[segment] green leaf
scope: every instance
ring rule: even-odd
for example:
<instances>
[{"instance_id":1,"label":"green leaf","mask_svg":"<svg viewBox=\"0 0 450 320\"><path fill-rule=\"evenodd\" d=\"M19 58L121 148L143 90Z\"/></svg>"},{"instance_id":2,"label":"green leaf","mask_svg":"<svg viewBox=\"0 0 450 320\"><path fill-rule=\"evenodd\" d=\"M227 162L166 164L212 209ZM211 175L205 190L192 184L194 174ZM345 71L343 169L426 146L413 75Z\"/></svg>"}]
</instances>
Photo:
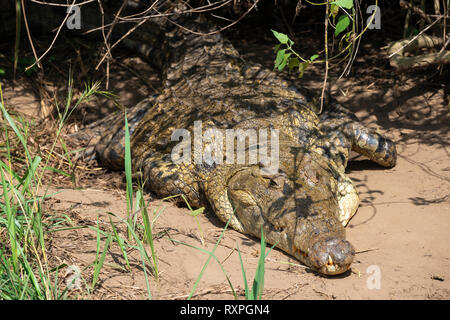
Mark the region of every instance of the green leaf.
<instances>
[{"instance_id":1,"label":"green leaf","mask_svg":"<svg viewBox=\"0 0 450 320\"><path fill-rule=\"evenodd\" d=\"M316 54L310 57L310 61L314 61L315 60L320 56Z\"/></svg>"},{"instance_id":2,"label":"green leaf","mask_svg":"<svg viewBox=\"0 0 450 320\"><path fill-rule=\"evenodd\" d=\"M283 61L285 54L286 49L281 49L283 50L279 50L276 57L274 68L278 68L279 66Z\"/></svg>"},{"instance_id":3,"label":"green leaf","mask_svg":"<svg viewBox=\"0 0 450 320\"><path fill-rule=\"evenodd\" d=\"M352 9L353 7L353 0L337 0L332 3L333 4L335 4L340 7L348 9Z\"/></svg>"},{"instance_id":4,"label":"green leaf","mask_svg":"<svg viewBox=\"0 0 450 320\"><path fill-rule=\"evenodd\" d=\"M278 40L281 44L287 44L289 39L287 35L282 33L277 32L273 30L270 31L272 31L274 35Z\"/></svg>"},{"instance_id":5,"label":"green leaf","mask_svg":"<svg viewBox=\"0 0 450 320\"><path fill-rule=\"evenodd\" d=\"M308 62L304 62L299 65L299 78L302 78L305 70L306 70L306 69L311 63L307 61Z\"/></svg>"},{"instance_id":6,"label":"green leaf","mask_svg":"<svg viewBox=\"0 0 450 320\"><path fill-rule=\"evenodd\" d=\"M286 54L285 54L282 61L278 66L278 71L283 71L283 70L286 66L290 56L291 56L292 53L288 53Z\"/></svg>"},{"instance_id":7,"label":"green leaf","mask_svg":"<svg viewBox=\"0 0 450 320\"><path fill-rule=\"evenodd\" d=\"M0 68L0 75L4 75L6 73L4 69Z\"/></svg>"},{"instance_id":8,"label":"green leaf","mask_svg":"<svg viewBox=\"0 0 450 320\"><path fill-rule=\"evenodd\" d=\"M291 58L290 60L289 58L288 66L289 70L291 70L296 67L298 67L300 63L298 59L299 58Z\"/></svg>"},{"instance_id":9,"label":"green leaf","mask_svg":"<svg viewBox=\"0 0 450 320\"><path fill-rule=\"evenodd\" d=\"M343 15L341 16L340 16L336 25L336 27L334 35L336 36L340 34L342 32L349 26L350 22L350 20L348 16L347 15Z\"/></svg>"}]
</instances>

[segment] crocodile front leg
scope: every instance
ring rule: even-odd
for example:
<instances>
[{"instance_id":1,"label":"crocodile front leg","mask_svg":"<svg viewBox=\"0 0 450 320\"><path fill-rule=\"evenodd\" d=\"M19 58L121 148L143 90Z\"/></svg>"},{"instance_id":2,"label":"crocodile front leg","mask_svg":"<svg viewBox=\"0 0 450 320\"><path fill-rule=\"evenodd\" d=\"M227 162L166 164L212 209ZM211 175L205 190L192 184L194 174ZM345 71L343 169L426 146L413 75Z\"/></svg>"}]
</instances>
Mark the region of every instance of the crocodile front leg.
<instances>
[{"instance_id":1,"label":"crocodile front leg","mask_svg":"<svg viewBox=\"0 0 450 320\"><path fill-rule=\"evenodd\" d=\"M226 223L229 221L229 226L239 232L246 233L244 227L238 219L228 196L228 178L236 168L228 165L222 165L215 168L209 175L208 179L203 182L203 189L210 204L217 217L222 221Z\"/></svg>"}]
</instances>

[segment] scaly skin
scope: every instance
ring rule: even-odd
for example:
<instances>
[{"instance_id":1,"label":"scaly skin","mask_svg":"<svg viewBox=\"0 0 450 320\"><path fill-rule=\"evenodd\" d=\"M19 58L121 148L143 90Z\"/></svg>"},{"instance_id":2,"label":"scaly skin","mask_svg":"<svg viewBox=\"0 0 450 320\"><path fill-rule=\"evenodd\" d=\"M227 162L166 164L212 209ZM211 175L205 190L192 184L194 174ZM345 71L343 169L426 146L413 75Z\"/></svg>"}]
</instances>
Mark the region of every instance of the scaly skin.
<instances>
[{"instance_id":1,"label":"scaly skin","mask_svg":"<svg viewBox=\"0 0 450 320\"><path fill-rule=\"evenodd\" d=\"M200 36L178 28L170 28L163 19L157 22L166 35L162 43L150 42L141 52L163 47L165 56L157 56L164 78L164 88L159 96L146 99L128 111L131 135L131 145L134 171L142 171L148 189L161 196L184 194L192 206L210 206L219 218L238 231L259 237L263 228L266 241L277 246L314 270L329 275L342 273L349 269L355 254L354 248L345 238L345 225L358 208L358 196L355 188L345 172L350 150L358 152L385 167L393 167L396 161L396 150L392 141L364 127L351 112L330 101L325 112L319 116L315 112L315 103L273 72L258 65L245 63L229 41L218 34ZM248 164L207 164L203 163L177 164L171 161L170 154L179 141L171 141L171 136L175 129L186 129L193 135L194 121L202 120L203 132L208 128L229 129L279 129L279 171L268 173L264 170L268 163ZM97 133L104 132L95 148L97 159L111 169L122 169L124 161L124 145L123 114L116 114L93 127ZM199 18L178 18L177 22L200 32L211 32L217 28Z\"/></svg>"}]
</instances>

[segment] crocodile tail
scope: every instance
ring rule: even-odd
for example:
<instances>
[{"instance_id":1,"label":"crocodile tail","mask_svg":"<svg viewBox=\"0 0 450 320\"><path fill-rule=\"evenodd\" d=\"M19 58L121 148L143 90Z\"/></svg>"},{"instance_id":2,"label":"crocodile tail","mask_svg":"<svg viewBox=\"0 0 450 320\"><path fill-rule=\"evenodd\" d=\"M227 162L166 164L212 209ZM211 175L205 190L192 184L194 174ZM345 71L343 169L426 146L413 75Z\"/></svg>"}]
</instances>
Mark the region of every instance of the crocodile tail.
<instances>
[{"instance_id":1,"label":"crocodile tail","mask_svg":"<svg viewBox=\"0 0 450 320\"><path fill-rule=\"evenodd\" d=\"M365 156L371 160L385 167L393 167L396 165L397 153L395 145L393 141L372 130L365 128L361 123L353 123L353 135L352 150Z\"/></svg>"}]
</instances>

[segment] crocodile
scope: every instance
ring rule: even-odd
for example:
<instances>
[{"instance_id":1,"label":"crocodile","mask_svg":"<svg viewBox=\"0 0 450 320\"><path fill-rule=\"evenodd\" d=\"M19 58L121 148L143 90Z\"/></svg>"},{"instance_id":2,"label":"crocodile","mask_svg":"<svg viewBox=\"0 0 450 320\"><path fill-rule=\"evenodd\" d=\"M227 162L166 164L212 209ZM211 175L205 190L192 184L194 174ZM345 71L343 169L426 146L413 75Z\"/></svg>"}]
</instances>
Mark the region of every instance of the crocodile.
<instances>
[{"instance_id":1,"label":"crocodile","mask_svg":"<svg viewBox=\"0 0 450 320\"><path fill-rule=\"evenodd\" d=\"M357 190L345 171L351 150L359 153L382 166L389 168L396 165L396 149L393 141L364 126L354 114L330 98L323 111L319 115L317 99L282 78L274 71L257 64L244 61L230 41L221 34L216 26L200 16L175 15L152 22L157 28L159 36L145 36L144 30L139 34L145 38L138 48L134 39L127 39L128 45L151 57L161 67L163 88L158 95L149 97L126 110L129 127L133 171L142 173L146 189L162 197L183 194L192 207L209 207L220 220L239 232L260 238L263 231L266 242L293 256L312 270L325 275L341 274L349 270L355 255L355 249L345 236L345 226L357 210L359 203ZM105 167L116 170L124 169L125 147L124 113L115 113L87 127L86 131L93 140L91 149L96 159ZM240 162L228 155L227 150L214 159L202 157L216 147L226 145L225 135L204 139L208 129L234 134L229 152L240 141L245 143L245 161ZM278 135L266 143L265 148L277 154L277 165L273 166L273 159L259 154L256 162L248 161L250 152L262 146L244 134L252 133L274 132ZM188 150L191 145L200 146L181 161L174 161L174 150ZM181 138L176 129L189 133Z\"/></svg>"}]
</instances>

